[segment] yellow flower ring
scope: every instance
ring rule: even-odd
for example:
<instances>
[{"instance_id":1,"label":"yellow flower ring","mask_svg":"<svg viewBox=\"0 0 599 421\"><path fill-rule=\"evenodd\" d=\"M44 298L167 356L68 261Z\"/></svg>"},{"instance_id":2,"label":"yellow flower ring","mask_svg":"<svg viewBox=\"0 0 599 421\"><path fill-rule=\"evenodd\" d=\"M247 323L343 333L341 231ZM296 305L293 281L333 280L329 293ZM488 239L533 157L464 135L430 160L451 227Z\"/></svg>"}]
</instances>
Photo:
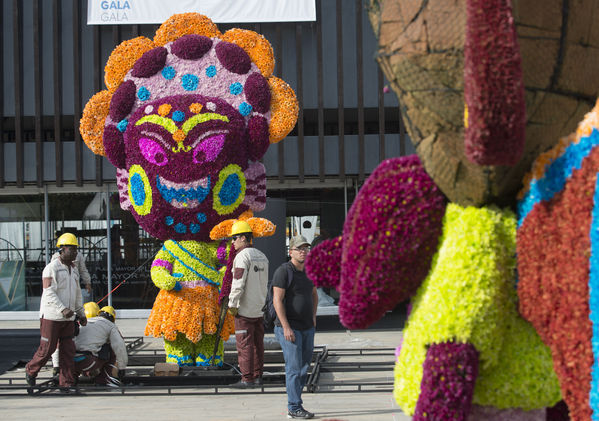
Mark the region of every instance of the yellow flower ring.
<instances>
[{"instance_id":1,"label":"yellow flower ring","mask_svg":"<svg viewBox=\"0 0 599 421\"><path fill-rule=\"evenodd\" d=\"M141 216L149 214L152 208L152 191L149 179L143 168L138 164L130 166L129 173L128 189L129 199L135 210Z\"/></svg>"},{"instance_id":2,"label":"yellow flower ring","mask_svg":"<svg viewBox=\"0 0 599 421\"><path fill-rule=\"evenodd\" d=\"M243 201L245 197L246 185L246 180L243 172L239 166L235 164L230 164L219 173L219 179L213 191L213 206L219 215L224 215L232 213Z\"/></svg>"}]
</instances>

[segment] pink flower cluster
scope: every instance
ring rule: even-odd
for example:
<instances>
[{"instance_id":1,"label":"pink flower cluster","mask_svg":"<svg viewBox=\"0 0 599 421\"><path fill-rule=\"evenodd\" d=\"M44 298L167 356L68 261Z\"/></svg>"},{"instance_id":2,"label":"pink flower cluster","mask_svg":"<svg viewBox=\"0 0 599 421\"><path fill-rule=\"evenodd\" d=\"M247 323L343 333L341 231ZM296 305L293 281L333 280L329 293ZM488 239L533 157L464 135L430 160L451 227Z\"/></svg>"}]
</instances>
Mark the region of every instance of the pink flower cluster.
<instances>
[{"instance_id":1,"label":"pink flower cluster","mask_svg":"<svg viewBox=\"0 0 599 421\"><path fill-rule=\"evenodd\" d=\"M365 182L347 216L344 227L341 266L339 313L342 324L349 328L365 328L383 316L388 310L392 310L397 304L413 295L427 274L442 230L442 221L446 204L445 197L425 171L418 157L412 155L384 160Z\"/></svg>"},{"instance_id":2,"label":"pink flower cluster","mask_svg":"<svg viewBox=\"0 0 599 421\"><path fill-rule=\"evenodd\" d=\"M478 351L470 344L444 343L430 345L423 367L423 376L421 386L421 393L413 417L413 421L434 420L447 420L464 421L468 419L471 408L475 382L478 375Z\"/></svg>"},{"instance_id":3,"label":"pink flower cluster","mask_svg":"<svg viewBox=\"0 0 599 421\"><path fill-rule=\"evenodd\" d=\"M307 275L313 282L316 287L326 287L337 288L340 282L341 270L342 235L334 238L325 240L313 249L311 251L306 260L305 269Z\"/></svg>"},{"instance_id":4,"label":"pink flower cluster","mask_svg":"<svg viewBox=\"0 0 599 421\"><path fill-rule=\"evenodd\" d=\"M234 246L230 246L229 255L227 262L226 269L223 279L218 301L221 305L224 298L229 296L231 290L233 274L232 273L233 263L236 256L237 252Z\"/></svg>"},{"instance_id":5,"label":"pink flower cluster","mask_svg":"<svg viewBox=\"0 0 599 421\"><path fill-rule=\"evenodd\" d=\"M467 107L468 117L465 133L465 153L469 160L480 165L513 165L518 162L524 150L526 117L525 110L524 84L522 75L521 60L510 0L471 0L467 2L466 12L467 18L464 51L464 94ZM497 28L491 32L488 28Z\"/></svg>"}]
</instances>

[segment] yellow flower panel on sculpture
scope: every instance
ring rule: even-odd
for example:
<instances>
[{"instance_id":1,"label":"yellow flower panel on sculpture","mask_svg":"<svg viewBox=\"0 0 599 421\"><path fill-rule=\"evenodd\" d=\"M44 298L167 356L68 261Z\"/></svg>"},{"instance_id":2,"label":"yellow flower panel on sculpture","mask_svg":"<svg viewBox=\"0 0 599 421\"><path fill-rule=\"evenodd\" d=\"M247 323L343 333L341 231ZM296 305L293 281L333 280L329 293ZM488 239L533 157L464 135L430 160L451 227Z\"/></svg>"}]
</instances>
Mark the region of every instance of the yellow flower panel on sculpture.
<instances>
[{"instance_id":1,"label":"yellow flower panel on sculpture","mask_svg":"<svg viewBox=\"0 0 599 421\"><path fill-rule=\"evenodd\" d=\"M526 410L551 406L559 399L559 387L552 365L550 351L541 341L533 328L521 318L517 310L517 298L514 282L516 219L512 211L493 208L463 208L455 204L449 204L445 216L442 237L429 274L415 295L411 314L406 326L400 352L396 362L394 396L406 414L413 414L419 397L427 346L434 343L454 342L472 344L479 353L479 370L472 403L500 408L520 407Z\"/></svg>"}]
</instances>

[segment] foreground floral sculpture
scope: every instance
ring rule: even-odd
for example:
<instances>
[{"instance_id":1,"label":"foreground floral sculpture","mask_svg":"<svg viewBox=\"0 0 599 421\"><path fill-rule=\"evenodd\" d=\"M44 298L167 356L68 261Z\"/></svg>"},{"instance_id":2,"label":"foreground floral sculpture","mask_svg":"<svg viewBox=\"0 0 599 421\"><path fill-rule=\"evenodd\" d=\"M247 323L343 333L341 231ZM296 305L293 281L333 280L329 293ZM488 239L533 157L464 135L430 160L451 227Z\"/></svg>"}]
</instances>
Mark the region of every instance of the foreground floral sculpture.
<instances>
[{"instance_id":1,"label":"foreground floral sculpture","mask_svg":"<svg viewBox=\"0 0 599 421\"><path fill-rule=\"evenodd\" d=\"M461 0L450 4L441 0L372 0L368 11L381 47L377 59L398 96L408 132L433 187L450 199L442 221L438 212L427 211L428 225L422 220L411 221L418 203L407 199L413 178L404 176L411 166L397 160L395 172L384 161L359 192L344 227L343 236L316 247L309 256L306 269L318 284L338 287L340 319L349 328L365 328L402 300L411 299L402 344L397 348L394 397L403 410L417 420L566 420L586 420L599 418L599 339L599 311L596 252L599 193L596 186L599 160L595 146L599 139L597 112L590 113L575 135L547 153L562 135L566 135L590 108L599 86L594 67L581 65L576 57L597 57L597 39L582 40L567 28L592 26L565 5L540 9L533 0ZM532 164L534 172L527 176L516 216L516 194ZM422 276L420 265L429 265L428 274ZM426 188L429 204L435 200Z\"/></svg>"},{"instance_id":2,"label":"foreground floral sculpture","mask_svg":"<svg viewBox=\"0 0 599 421\"><path fill-rule=\"evenodd\" d=\"M167 361L183 365L222 364L222 340L217 354L213 357L220 308L218 299L229 251L226 240L214 241L228 236L226 229L236 219L246 219L255 230L256 236L273 234L275 226L252 215L265 208L265 167L259 161L270 144L282 140L294 126L297 118L297 103L294 92L284 81L272 76L274 65L273 51L267 40L253 31L232 29L222 34L211 20L201 14L187 13L173 16L160 26L153 40L141 36L118 45L107 60L105 80L107 89L94 95L85 107L80 130L87 145L94 153L106 156L116 168L121 207L130 211L142 228L165 243L152 264L151 274L153 282L160 289L146 327L146 334L164 338ZM232 318L229 314L219 334L225 341L234 330Z\"/></svg>"}]
</instances>

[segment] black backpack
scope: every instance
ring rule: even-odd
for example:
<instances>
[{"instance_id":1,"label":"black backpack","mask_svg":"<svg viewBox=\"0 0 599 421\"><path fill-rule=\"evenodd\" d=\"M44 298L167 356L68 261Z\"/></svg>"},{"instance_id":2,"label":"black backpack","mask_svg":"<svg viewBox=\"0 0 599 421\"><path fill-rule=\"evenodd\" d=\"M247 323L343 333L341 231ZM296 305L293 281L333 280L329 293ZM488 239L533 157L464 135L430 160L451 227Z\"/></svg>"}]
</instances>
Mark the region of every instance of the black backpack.
<instances>
[{"instance_id":1,"label":"black backpack","mask_svg":"<svg viewBox=\"0 0 599 421\"><path fill-rule=\"evenodd\" d=\"M273 289L272 280L268 281L266 300L264 305L262 309L263 313L263 322L265 330L270 330L274 329L274 324L277 317L275 309L273 303ZM293 277L293 270L290 263L286 263L287 274L287 278L286 291L291 284Z\"/></svg>"}]
</instances>

